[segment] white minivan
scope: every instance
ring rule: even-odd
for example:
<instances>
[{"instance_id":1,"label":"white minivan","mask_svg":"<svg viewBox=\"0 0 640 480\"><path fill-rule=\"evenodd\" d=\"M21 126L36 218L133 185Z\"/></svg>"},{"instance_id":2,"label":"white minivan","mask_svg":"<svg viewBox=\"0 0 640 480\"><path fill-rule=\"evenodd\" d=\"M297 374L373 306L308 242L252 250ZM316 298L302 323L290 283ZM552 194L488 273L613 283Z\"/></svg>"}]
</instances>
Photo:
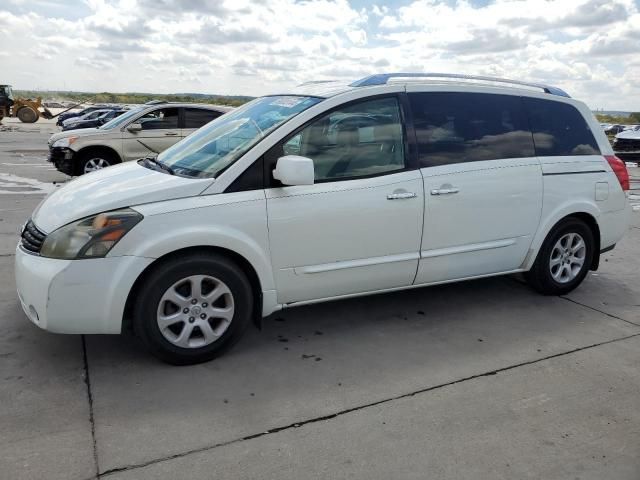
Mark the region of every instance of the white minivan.
<instances>
[{"instance_id":1,"label":"white minivan","mask_svg":"<svg viewBox=\"0 0 640 480\"><path fill-rule=\"evenodd\" d=\"M45 199L24 226L15 259L18 296L29 319L41 328L58 333L113 334L132 329L156 356L175 365L211 360L239 338L247 325L279 309L328 300L524 271L532 287L545 295L565 294L579 285L590 269L596 270L601 252L611 250L629 227L631 209L628 202L629 176L589 109L556 87L457 74L377 74L352 83L310 82L284 94L261 97L217 119L154 158L122 164L77 178Z\"/></svg>"}]
</instances>

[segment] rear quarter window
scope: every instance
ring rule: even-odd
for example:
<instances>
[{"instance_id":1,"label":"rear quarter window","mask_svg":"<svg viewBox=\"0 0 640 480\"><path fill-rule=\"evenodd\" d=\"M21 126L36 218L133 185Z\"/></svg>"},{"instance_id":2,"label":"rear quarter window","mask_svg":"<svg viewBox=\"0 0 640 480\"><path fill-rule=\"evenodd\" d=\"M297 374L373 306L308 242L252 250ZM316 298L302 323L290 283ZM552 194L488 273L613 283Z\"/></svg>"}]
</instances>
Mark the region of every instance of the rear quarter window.
<instances>
[{"instance_id":1,"label":"rear quarter window","mask_svg":"<svg viewBox=\"0 0 640 480\"><path fill-rule=\"evenodd\" d=\"M523 100L527 111L533 135L536 153L539 157L553 156L598 155L600 151L594 136L582 114L572 105L556 101L528 98L524 98Z\"/></svg>"},{"instance_id":2,"label":"rear quarter window","mask_svg":"<svg viewBox=\"0 0 640 480\"><path fill-rule=\"evenodd\" d=\"M222 113L217 111L205 109L185 108L185 124L184 128L190 129L191 128L199 128L222 115Z\"/></svg>"},{"instance_id":3,"label":"rear quarter window","mask_svg":"<svg viewBox=\"0 0 640 480\"><path fill-rule=\"evenodd\" d=\"M534 157L534 150L532 136L520 96L453 92L426 92L424 93L410 93L409 96L417 139L421 167L499 159Z\"/></svg>"}]
</instances>

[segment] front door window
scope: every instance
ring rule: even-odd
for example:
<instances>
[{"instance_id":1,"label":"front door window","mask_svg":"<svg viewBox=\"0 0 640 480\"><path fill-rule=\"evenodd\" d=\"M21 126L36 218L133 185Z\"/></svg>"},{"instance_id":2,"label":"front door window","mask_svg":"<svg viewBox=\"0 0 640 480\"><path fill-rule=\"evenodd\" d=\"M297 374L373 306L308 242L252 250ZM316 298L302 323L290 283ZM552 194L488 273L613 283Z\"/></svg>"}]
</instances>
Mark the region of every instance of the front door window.
<instances>
[{"instance_id":1,"label":"front door window","mask_svg":"<svg viewBox=\"0 0 640 480\"><path fill-rule=\"evenodd\" d=\"M371 176L405 169L404 141L398 99L390 97L371 100L351 105L331 112L322 116L296 134L283 144L284 155L300 155L310 158L314 161L315 177L316 182L331 181Z\"/></svg>"}]
</instances>

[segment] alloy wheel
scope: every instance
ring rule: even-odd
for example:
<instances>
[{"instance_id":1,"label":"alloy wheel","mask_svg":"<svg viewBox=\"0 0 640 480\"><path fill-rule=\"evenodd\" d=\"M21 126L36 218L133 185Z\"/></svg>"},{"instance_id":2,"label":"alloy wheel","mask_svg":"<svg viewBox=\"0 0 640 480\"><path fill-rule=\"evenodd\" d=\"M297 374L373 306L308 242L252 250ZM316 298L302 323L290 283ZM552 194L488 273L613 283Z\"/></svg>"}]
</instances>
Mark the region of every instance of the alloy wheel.
<instances>
[{"instance_id":1,"label":"alloy wheel","mask_svg":"<svg viewBox=\"0 0 640 480\"><path fill-rule=\"evenodd\" d=\"M570 282L578 277L584 266L586 257L586 243L580 234L576 233L567 233L558 239L551 252L549 263L549 268L553 279L557 282L562 284Z\"/></svg>"},{"instance_id":2,"label":"alloy wheel","mask_svg":"<svg viewBox=\"0 0 640 480\"><path fill-rule=\"evenodd\" d=\"M206 346L218 340L230 326L235 310L233 294L227 285L217 278L206 275L192 275L176 282L166 290L159 302L157 312L157 325L164 338L175 346L182 348L198 348Z\"/></svg>"},{"instance_id":3,"label":"alloy wheel","mask_svg":"<svg viewBox=\"0 0 640 480\"><path fill-rule=\"evenodd\" d=\"M101 169L105 168L110 166L110 163L104 159L100 158L92 158L85 163L84 169L84 173L89 173Z\"/></svg>"}]
</instances>

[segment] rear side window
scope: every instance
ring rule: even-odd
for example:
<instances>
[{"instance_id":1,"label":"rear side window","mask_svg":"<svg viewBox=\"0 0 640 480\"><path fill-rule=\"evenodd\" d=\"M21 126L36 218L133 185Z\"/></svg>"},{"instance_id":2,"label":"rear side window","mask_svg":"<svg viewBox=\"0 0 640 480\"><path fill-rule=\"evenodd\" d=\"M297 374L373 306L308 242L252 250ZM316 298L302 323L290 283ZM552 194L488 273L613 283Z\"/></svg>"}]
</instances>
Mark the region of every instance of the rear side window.
<instances>
[{"instance_id":1,"label":"rear side window","mask_svg":"<svg viewBox=\"0 0 640 480\"><path fill-rule=\"evenodd\" d=\"M513 158L534 157L534 148L531 134L520 97L507 95L445 92L433 92L429 93L410 93L409 97L414 120L421 166L434 166L458 163Z\"/></svg>"},{"instance_id":2,"label":"rear side window","mask_svg":"<svg viewBox=\"0 0 640 480\"><path fill-rule=\"evenodd\" d=\"M195 128L199 128L203 126L218 117L223 113L217 111L204 109L185 108L185 124L184 128L191 129Z\"/></svg>"},{"instance_id":3,"label":"rear side window","mask_svg":"<svg viewBox=\"0 0 640 480\"><path fill-rule=\"evenodd\" d=\"M530 98L523 99L529 117L537 156L598 155L600 151L592 132L584 118L574 106L561 102Z\"/></svg>"},{"instance_id":4,"label":"rear side window","mask_svg":"<svg viewBox=\"0 0 640 480\"><path fill-rule=\"evenodd\" d=\"M178 128L178 116L179 108L164 108L151 111L138 119L137 121L142 125L142 130L167 129L173 129Z\"/></svg>"}]
</instances>

